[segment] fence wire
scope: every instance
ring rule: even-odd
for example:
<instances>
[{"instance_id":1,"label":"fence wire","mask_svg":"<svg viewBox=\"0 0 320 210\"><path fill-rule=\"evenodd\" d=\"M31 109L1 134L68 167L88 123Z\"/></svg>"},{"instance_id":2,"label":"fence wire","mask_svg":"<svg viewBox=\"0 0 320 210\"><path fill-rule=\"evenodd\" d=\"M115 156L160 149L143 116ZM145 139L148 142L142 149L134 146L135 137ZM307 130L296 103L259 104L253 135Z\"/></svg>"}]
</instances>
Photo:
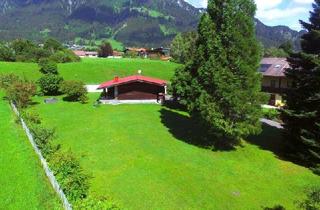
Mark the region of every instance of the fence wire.
<instances>
[{"instance_id":1,"label":"fence wire","mask_svg":"<svg viewBox=\"0 0 320 210\"><path fill-rule=\"evenodd\" d=\"M25 122L21 116L16 106L12 103L11 102L11 106L16 115L19 117L21 123L23 128L26 133L29 140L34 150L40 159L41 163L42 166L45 171L45 173L49 180L52 186L60 198L63 203L63 206L65 210L72 210L72 206L69 202L67 198L56 179L53 173L50 169L47 162L43 156L41 152L38 148L34 140L33 136L30 131Z\"/></svg>"}]
</instances>

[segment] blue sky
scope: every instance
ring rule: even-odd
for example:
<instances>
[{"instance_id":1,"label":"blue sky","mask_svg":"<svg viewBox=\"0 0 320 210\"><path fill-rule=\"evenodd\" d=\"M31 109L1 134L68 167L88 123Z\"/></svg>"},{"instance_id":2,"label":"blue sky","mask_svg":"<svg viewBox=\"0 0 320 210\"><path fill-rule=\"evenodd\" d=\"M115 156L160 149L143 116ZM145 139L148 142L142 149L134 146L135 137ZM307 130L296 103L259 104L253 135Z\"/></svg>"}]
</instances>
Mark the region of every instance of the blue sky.
<instances>
[{"instance_id":1,"label":"blue sky","mask_svg":"<svg viewBox=\"0 0 320 210\"><path fill-rule=\"evenodd\" d=\"M301 30L301 27L298 21L301 19L304 20L308 20L309 15L309 11L312 9L311 4L315 1L311 0L255 0L258 9L256 17L260 19L264 23L271 26L278 25L286 25L296 30ZM206 7L207 3L207 0L185 0L197 7Z\"/></svg>"}]
</instances>

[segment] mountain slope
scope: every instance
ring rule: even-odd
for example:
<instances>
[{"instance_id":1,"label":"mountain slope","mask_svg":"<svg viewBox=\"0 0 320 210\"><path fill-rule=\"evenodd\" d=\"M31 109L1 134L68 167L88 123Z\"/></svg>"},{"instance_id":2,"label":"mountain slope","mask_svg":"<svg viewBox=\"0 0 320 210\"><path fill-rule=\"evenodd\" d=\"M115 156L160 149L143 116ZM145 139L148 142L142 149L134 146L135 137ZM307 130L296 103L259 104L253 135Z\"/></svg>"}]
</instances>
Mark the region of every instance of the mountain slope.
<instances>
[{"instance_id":1,"label":"mountain slope","mask_svg":"<svg viewBox=\"0 0 320 210\"><path fill-rule=\"evenodd\" d=\"M289 40L293 42L294 49L299 50L300 48L300 40L301 36L306 32L302 31L298 32L289 28L290 27L284 26L278 26L270 27L272 26L267 26L257 19L255 20L256 24L256 33L258 40L262 42L264 46L268 48L272 46L277 47L281 44Z\"/></svg>"},{"instance_id":2,"label":"mountain slope","mask_svg":"<svg viewBox=\"0 0 320 210\"><path fill-rule=\"evenodd\" d=\"M35 40L41 40L48 36L52 36L64 41L69 40L73 40L77 37L89 39L115 38L126 44L137 45L148 43L151 45L160 45L169 43L176 33L191 30L196 27L200 14L200 10L193 7L182 0L77 0L5 0L0 3L0 35L2 39L9 39L23 37Z\"/></svg>"},{"instance_id":3,"label":"mountain slope","mask_svg":"<svg viewBox=\"0 0 320 210\"><path fill-rule=\"evenodd\" d=\"M174 36L179 32L195 30L203 10L194 7L182 0L2 0L0 3L0 39L5 40L10 40L16 38L25 38L40 41L48 37L54 37L62 41L70 41L79 40L80 37L87 40L115 39L127 45L134 46L152 46L157 47L163 45L168 45ZM257 20L256 22L258 39L267 47L278 45L289 39L296 43L296 48L299 48L298 41L301 34L286 27L281 26L277 27L269 27Z\"/></svg>"}]
</instances>

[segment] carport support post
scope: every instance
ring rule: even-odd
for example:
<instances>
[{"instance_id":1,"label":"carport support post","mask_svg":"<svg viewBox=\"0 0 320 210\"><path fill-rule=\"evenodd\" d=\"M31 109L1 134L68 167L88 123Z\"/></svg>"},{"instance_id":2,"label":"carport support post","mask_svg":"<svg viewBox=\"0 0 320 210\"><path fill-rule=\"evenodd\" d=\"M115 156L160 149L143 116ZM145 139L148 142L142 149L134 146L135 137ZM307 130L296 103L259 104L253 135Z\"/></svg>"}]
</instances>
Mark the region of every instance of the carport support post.
<instances>
[{"instance_id":1,"label":"carport support post","mask_svg":"<svg viewBox=\"0 0 320 210\"><path fill-rule=\"evenodd\" d=\"M107 96L107 91L105 87L103 90L103 96L106 100Z\"/></svg>"},{"instance_id":2,"label":"carport support post","mask_svg":"<svg viewBox=\"0 0 320 210\"><path fill-rule=\"evenodd\" d=\"M114 89L114 95L116 100L118 100L118 86L115 86Z\"/></svg>"}]
</instances>

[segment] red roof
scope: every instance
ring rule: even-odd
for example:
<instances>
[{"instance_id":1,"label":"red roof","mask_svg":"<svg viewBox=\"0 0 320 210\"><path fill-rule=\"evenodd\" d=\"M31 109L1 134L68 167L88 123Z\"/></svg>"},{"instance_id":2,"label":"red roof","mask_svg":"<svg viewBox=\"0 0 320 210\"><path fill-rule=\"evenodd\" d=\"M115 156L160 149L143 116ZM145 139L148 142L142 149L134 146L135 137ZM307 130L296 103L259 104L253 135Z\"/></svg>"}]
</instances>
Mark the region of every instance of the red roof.
<instances>
[{"instance_id":1,"label":"red roof","mask_svg":"<svg viewBox=\"0 0 320 210\"><path fill-rule=\"evenodd\" d=\"M73 51L75 55L80 56L86 56L86 55L85 51L80 50L77 50Z\"/></svg>"},{"instance_id":2,"label":"red roof","mask_svg":"<svg viewBox=\"0 0 320 210\"><path fill-rule=\"evenodd\" d=\"M116 77L113 80L102 83L98 88L99 89L109 88L112 87L129 83L136 82L142 82L149 83L161 86L165 86L167 83L167 81L155 78L148 77L139 75L133 75L135 76L130 76L122 78Z\"/></svg>"},{"instance_id":3,"label":"red roof","mask_svg":"<svg viewBox=\"0 0 320 210\"><path fill-rule=\"evenodd\" d=\"M75 55L84 57L87 56L97 56L98 54L98 52L92 51L86 51L80 50L76 50L74 51L73 51Z\"/></svg>"}]
</instances>

